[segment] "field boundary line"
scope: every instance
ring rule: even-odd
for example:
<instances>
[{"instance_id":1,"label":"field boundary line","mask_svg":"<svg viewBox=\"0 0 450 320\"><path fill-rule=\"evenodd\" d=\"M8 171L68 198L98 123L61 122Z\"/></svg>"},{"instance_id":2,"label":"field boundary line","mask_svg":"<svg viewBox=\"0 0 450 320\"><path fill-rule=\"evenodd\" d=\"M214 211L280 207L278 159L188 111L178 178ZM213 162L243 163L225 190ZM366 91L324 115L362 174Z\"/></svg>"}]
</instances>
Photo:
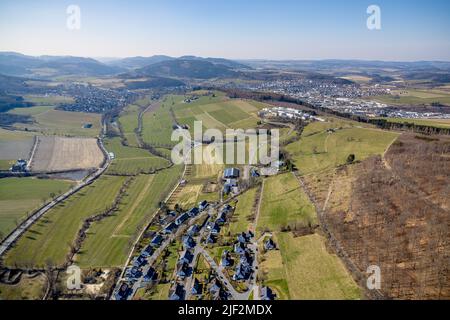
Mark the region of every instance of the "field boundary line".
<instances>
[{"instance_id":1,"label":"field boundary line","mask_svg":"<svg viewBox=\"0 0 450 320\"><path fill-rule=\"evenodd\" d=\"M131 215L132 215L138 206L139 205L140 205L144 198L145 194L149 189L154 179L154 175L147 175L148 179L144 187L139 194L138 197L133 203L132 207L129 209L127 214L118 226L117 225L115 229L113 232L112 237L121 235L117 234Z\"/></svg>"},{"instance_id":2,"label":"field boundary line","mask_svg":"<svg viewBox=\"0 0 450 320\"><path fill-rule=\"evenodd\" d=\"M33 161L34 156L37 149L37 147L39 143L39 138L36 134L36 136L34 136L34 142L33 147L31 152L30 157L27 164L27 169L30 170L32 161Z\"/></svg>"}]
</instances>

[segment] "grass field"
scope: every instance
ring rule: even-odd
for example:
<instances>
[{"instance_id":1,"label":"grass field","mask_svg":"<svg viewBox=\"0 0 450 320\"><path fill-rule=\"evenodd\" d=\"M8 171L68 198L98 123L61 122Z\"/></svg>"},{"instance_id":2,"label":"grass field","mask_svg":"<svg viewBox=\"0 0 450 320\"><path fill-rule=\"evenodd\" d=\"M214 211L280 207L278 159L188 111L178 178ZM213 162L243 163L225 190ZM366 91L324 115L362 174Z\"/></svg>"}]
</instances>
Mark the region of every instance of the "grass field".
<instances>
[{"instance_id":1,"label":"grass field","mask_svg":"<svg viewBox=\"0 0 450 320\"><path fill-rule=\"evenodd\" d=\"M145 142L153 146L158 147L173 147L176 143L171 141L171 137L173 129L174 122L170 114L170 110L169 101L161 104L157 110L151 112L147 112L143 115L143 119L142 138Z\"/></svg>"},{"instance_id":2,"label":"grass field","mask_svg":"<svg viewBox=\"0 0 450 320\"><path fill-rule=\"evenodd\" d=\"M228 227L231 234L235 234L248 231L251 223L248 219L248 216L252 214L252 208L257 194L257 190L258 189L254 188L247 191L243 194L238 197L238 202L235 209L233 216L230 223Z\"/></svg>"},{"instance_id":3,"label":"grass field","mask_svg":"<svg viewBox=\"0 0 450 320\"><path fill-rule=\"evenodd\" d=\"M30 124L26 124L20 123L15 126L22 129L26 128L46 134L64 135L73 136L85 136L94 137L99 135L101 123L101 115L99 114L63 111L50 109L34 116L33 117L36 123ZM92 124L92 128L82 128L86 124Z\"/></svg>"},{"instance_id":4,"label":"grass field","mask_svg":"<svg viewBox=\"0 0 450 320\"><path fill-rule=\"evenodd\" d=\"M304 137L320 133L329 129L333 129L352 128L364 125L364 124L359 123L352 121L329 117L326 122L320 122L316 121L309 124L304 128L302 135Z\"/></svg>"},{"instance_id":5,"label":"grass field","mask_svg":"<svg viewBox=\"0 0 450 320\"><path fill-rule=\"evenodd\" d=\"M300 187L298 182L294 175L289 173L271 177L266 179L263 190L261 210L258 222L257 230L261 232L267 229L271 231L279 231L282 227L290 225L292 227L297 223L305 225L309 223L316 224L316 215L314 207L306 195Z\"/></svg>"},{"instance_id":6,"label":"grass field","mask_svg":"<svg viewBox=\"0 0 450 320\"><path fill-rule=\"evenodd\" d=\"M130 146L138 147L138 143L136 137L135 130L138 126L138 117L140 109L137 105L128 105L119 117L119 121L121 125L123 135L127 140Z\"/></svg>"},{"instance_id":7,"label":"grass field","mask_svg":"<svg viewBox=\"0 0 450 320\"><path fill-rule=\"evenodd\" d=\"M105 148L110 152L114 152L115 158L108 169L107 173L116 174L126 174L133 175L142 172L149 172L156 169L168 166L169 162L162 158L153 155L146 150L134 147L122 146L120 138L117 137L105 140Z\"/></svg>"},{"instance_id":8,"label":"grass field","mask_svg":"<svg viewBox=\"0 0 450 320\"><path fill-rule=\"evenodd\" d=\"M178 121L183 124L188 124L192 129L195 121L202 121L204 129L214 128L223 131L228 128L235 129L241 129L256 128L258 120L257 113L263 106L259 104L244 100L234 100L223 97L203 97L191 103L179 103L174 105L173 108Z\"/></svg>"},{"instance_id":9,"label":"grass field","mask_svg":"<svg viewBox=\"0 0 450 320\"><path fill-rule=\"evenodd\" d=\"M68 190L72 184L66 181L45 179L29 178L4 178L0 180L0 240L8 234L15 228L17 223L22 221L25 217L35 209L51 198L51 194L60 194Z\"/></svg>"},{"instance_id":10,"label":"grass field","mask_svg":"<svg viewBox=\"0 0 450 320\"><path fill-rule=\"evenodd\" d=\"M31 278L23 275L18 283L14 285L9 285L0 283L0 300L41 300L44 296L47 285L46 277L42 274L41 274Z\"/></svg>"},{"instance_id":11,"label":"grass field","mask_svg":"<svg viewBox=\"0 0 450 320\"><path fill-rule=\"evenodd\" d=\"M234 100L226 98L223 94L216 92L216 96L203 96L189 103L184 102L185 97L180 95L170 95L162 102L159 109L145 114L143 118L143 137L144 141L157 147L162 146L166 147L176 145L170 140L173 129L174 120L171 115L170 109L172 109L178 123L184 125L188 125L192 135L195 121L203 121L203 130L213 128L223 131L228 128L240 128L244 129L256 127L258 121L257 112L266 105L257 102L242 100Z\"/></svg>"},{"instance_id":12,"label":"grass field","mask_svg":"<svg viewBox=\"0 0 450 320\"><path fill-rule=\"evenodd\" d=\"M332 133L322 132L307 136L303 136L302 139L287 146L286 149L291 155L297 167L302 174L308 174L334 168L338 166L346 163L347 158L350 154L354 154L357 160L363 160L371 155L382 154L390 144L399 135L396 133L373 129L359 128L345 128Z\"/></svg>"},{"instance_id":13,"label":"grass field","mask_svg":"<svg viewBox=\"0 0 450 320\"><path fill-rule=\"evenodd\" d=\"M68 96L54 95L45 96L43 95L27 95L23 97L25 98L25 100L33 103L37 105L43 106L54 105L62 103L73 103L74 99L73 98Z\"/></svg>"},{"instance_id":14,"label":"grass field","mask_svg":"<svg viewBox=\"0 0 450 320\"><path fill-rule=\"evenodd\" d=\"M29 155L30 155L34 140L34 134L29 132L21 131L17 131L7 130L0 128L0 166L1 170L7 170L10 168L10 164L14 163L18 158L28 159Z\"/></svg>"},{"instance_id":15,"label":"grass field","mask_svg":"<svg viewBox=\"0 0 450 320\"><path fill-rule=\"evenodd\" d=\"M118 177L104 176L95 182L64 201L48 212L21 237L16 244L7 254L5 258L5 265L10 267L21 266L44 267L49 264L59 266L63 264L73 242L84 220L89 217L100 213L107 209L113 202L117 194L125 179L124 177Z\"/></svg>"},{"instance_id":16,"label":"grass field","mask_svg":"<svg viewBox=\"0 0 450 320\"><path fill-rule=\"evenodd\" d=\"M92 225L89 231L88 237L82 247L81 252L76 258L77 264L83 267L120 267L124 264L133 244L141 229L146 226L157 210L159 202L173 189L181 174L181 168L177 166L154 175L141 175L136 177L129 187L126 195L114 215Z\"/></svg>"},{"instance_id":17,"label":"grass field","mask_svg":"<svg viewBox=\"0 0 450 320\"><path fill-rule=\"evenodd\" d=\"M265 272L267 277L265 284L275 289L281 299L307 300L316 299L361 299L361 294L360 289L346 270L342 263L336 255L328 253L323 238L316 234L297 238L293 237L292 233L277 233L275 240L280 249L279 251L271 251L266 254L266 260L262 263L261 268Z\"/></svg>"},{"instance_id":18,"label":"grass field","mask_svg":"<svg viewBox=\"0 0 450 320\"><path fill-rule=\"evenodd\" d=\"M439 90L394 90L391 95L386 95L374 97L370 98L377 101L388 104L401 105L409 105L430 104L436 102L446 105L450 105L450 93L445 91Z\"/></svg>"},{"instance_id":19,"label":"grass field","mask_svg":"<svg viewBox=\"0 0 450 320\"><path fill-rule=\"evenodd\" d=\"M422 125L435 127L440 128L450 128L450 119L411 119L391 118L383 118L390 122L399 123L413 123L417 125Z\"/></svg>"},{"instance_id":20,"label":"grass field","mask_svg":"<svg viewBox=\"0 0 450 320\"><path fill-rule=\"evenodd\" d=\"M35 107L23 108L16 108L8 111L8 113L14 114L23 115L37 116L42 114L55 108L55 106L33 106Z\"/></svg>"}]
</instances>

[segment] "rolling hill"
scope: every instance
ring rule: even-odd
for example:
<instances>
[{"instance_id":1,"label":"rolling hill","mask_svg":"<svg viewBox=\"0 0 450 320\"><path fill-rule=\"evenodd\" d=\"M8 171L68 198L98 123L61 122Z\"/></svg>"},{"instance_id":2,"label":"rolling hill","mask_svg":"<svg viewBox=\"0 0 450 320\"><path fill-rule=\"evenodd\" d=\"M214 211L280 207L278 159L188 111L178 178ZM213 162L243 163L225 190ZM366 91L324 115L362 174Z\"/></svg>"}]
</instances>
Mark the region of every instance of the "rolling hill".
<instances>
[{"instance_id":1,"label":"rolling hill","mask_svg":"<svg viewBox=\"0 0 450 320\"><path fill-rule=\"evenodd\" d=\"M235 77L239 74L228 66L217 64L202 60L188 59L177 59L175 60L165 61L147 66L136 70L135 73L141 76L151 76L175 78L184 78L205 79L220 78Z\"/></svg>"},{"instance_id":2,"label":"rolling hill","mask_svg":"<svg viewBox=\"0 0 450 320\"><path fill-rule=\"evenodd\" d=\"M0 73L5 75L14 76L21 76L45 78L48 77L66 75L93 76L102 76L118 74L125 70L116 66L110 66L93 59L89 58L66 56L44 56L34 57L12 52L0 52Z\"/></svg>"}]
</instances>

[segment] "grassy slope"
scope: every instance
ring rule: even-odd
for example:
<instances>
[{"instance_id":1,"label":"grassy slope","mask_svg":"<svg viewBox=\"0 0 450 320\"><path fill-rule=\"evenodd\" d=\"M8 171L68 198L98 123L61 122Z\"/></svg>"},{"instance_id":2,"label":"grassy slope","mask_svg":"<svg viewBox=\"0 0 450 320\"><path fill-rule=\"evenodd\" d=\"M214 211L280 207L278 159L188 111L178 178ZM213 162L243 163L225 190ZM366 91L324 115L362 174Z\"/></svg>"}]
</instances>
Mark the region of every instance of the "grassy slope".
<instances>
[{"instance_id":1,"label":"grassy slope","mask_svg":"<svg viewBox=\"0 0 450 320\"><path fill-rule=\"evenodd\" d=\"M42 204L43 204L45 199L50 199L50 194L57 194L65 192L72 185L69 181L29 178L5 178L0 180L0 232L4 237L16 227L16 221L19 222L26 217L27 213L31 212Z\"/></svg>"},{"instance_id":2,"label":"grassy slope","mask_svg":"<svg viewBox=\"0 0 450 320\"><path fill-rule=\"evenodd\" d=\"M265 284L275 289L280 299L295 299L299 300L322 299L357 299L361 298L361 294L360 290L346 270L342 263L336 255L328 253L323 238L316 234L302 237L294 238L291 233L278 233L275 239L280 249L279 251L272 251L266 254L266 260L262 263L261 267L267 274L267 278Z\"/></svg>"},{"instance_id":3,"label":"grassy slope","mask_svg":"<svg viewBox=\"0 0 450 320\"><path fill-rule=\"evenodd\" d=\"M397 133L383 131L374 129L358 128L345 128L332 133L322 132L303 137L302 139L287 146L286 149L292 156L297 167L303 174L318 172L336 167L346 163L347 158L350 154L354 154L357 160L363 160L371 155L382 154L389 145L398 135Z\"/></svg>"},{"instance_id":4,"label":"grassy slope","mask_svg":"<svg viewBox=\"0 0 450 320\"><path fill-rule=\"evenodd\" d=\"M76 136L85 136L94 137L99 135L101 123L101 117L99 114L76 112L72 112L56 110L48 110L48 111L38 114L33 117L37 124L17 124L17 127L22 128L27 128L47 134L67 135ZM88 129L82 126L87 123L91 123L93 127Z\"/></svg>"},{"instance_id":5,"label":"grassy slope","mask_svg":"<svg viewBox=\"0 0 450 320\"><path fill-rule=\"evenodd\" d=\"M169 96L160 106L157 110L150 112L145 113L143 117L143 124L142 137L145 142L152 145L156 147L170 147L177 144L171 141L171 137L173 129L173 120L170 114L170 107L172 106L172 102L175 103L183 98L179 96Z\"/></svg>"},{"instance_id":6,"label":"grassy slope","mask_svg":"<svg viewBox=\"0 0 450 320\"><path fill-rule=\"evenodd\" d=\"M134 105L129 105L119 117L119 121L121 125L123 133L130 146L138 147L138 144L134 130L138 127L138 116L140 108Z\"/></svg>"},{"instance_id":7,"label":"grassy slope","mask_svg":"<svg viewBox=\"0 0 450 320\"><path fill-rule=\"evenodd\" d=\"M74 195L51 210L21 237L13 249L6 254L5 263L8 266L20 266L29 265L37 267L45 267L48 261L53 265L62 265L78 232L81 227L84 220L90 216L100 213L112 204L125 178L119 177L104 176L95 182Z\"/></svg>"},{"instance_id":8,"label":"grassy slope","mask_svg":"<svg viewBox=\"0 0 450 320\"><path fill-rule=\"evenodd\" d=\"M272 231L278 231L281 227L298 223L316 223L316 214L313 206L299 185L298 180L290 173L288 173L268 178L265 182L261 210L258 222L257 230L262 231L267 228Z\"/></svg>"},{"instance_id":9,"label":"grassy slope","mask_svg":"<svg viewBox=\"0 0 450 320\"><path fill-rule=\"evenodd\" d=\"M361 297L359 289L337 256L327 252L323 238L316 234L310 236L295 238L290 234L278 234L279 245L288 278L289 291L292 299L357 299Z\"/></svg>"},{"instance_id":10,"label":"grassy slope","mask_svg":"<svg viewBox=\"0 0 450 320\"><path fill-rule=\"evenodd\" d=\"M181 168L177 166L154 175L142 175L137 177L130 186L118 210L114 215L94 224L89 231L89 235L82 247L82 253L77 256L77 263L84 267L102 267L121 266L125 263L126 257L141 228L145 226L153 216L157 209L159 201L163 200L164 196L168 194L174 186L178 179L181 173Z\"/></svg>"},{"instance_id":11,"label":"grassy slope","mask_svg":"<svg viewBox=\"0 0 450 320\"><path fill-rule=\"evenodd\" d=\"M450 94L447 92L436 90L411 90L405 91L394 91L392 95L386 95L374 97L370 98L384 103L398 105L409 105L430 104L436 102L443 104L450 105Z\"/></svg>"},{"instance_id":12,"label":"grassy slope","mask_svg":"<svg viewBox=\"0 0 450 320\"><path fill-rule=\"evenodd\" d=\"M450 128L450 119L409 119L391 118L387 118L388 121L398 123L413 123L417 125L423 125L435 127L440 128Z\"/></svg>"},{"instance_id":13,"label":"grassy slope","mask_svg":"<svg viewBox=\"0 0 450 320\"><path fill-rule=\"evenodd\" d=\"M14 285L9 285L0 283L0 299L9 300L39 300L43 298L47 284L46 279L44 275L40 275L33 278L28 278L23 275L19 283Z\"/></svg>"},{"instance_id":14,"label":"grassy slope","mask_svg":"<svg viewBox=\"0 0 450 320\"><path fill-rule=\"evenodd\" d=\"M148 172L151 169L155 169L168 166L168 161L162 158L153 155L146 150L133 147L123 146L121 143L120 138L112 138L105 141L105 147L109 152L113 152L115 154L115 158L108 170L108 173L131 174L136 174L140 171Z\"/></svg>"},{"instance_id":15,"label":"grassy slope","mask_svg":"<svg viewBox=\"0 0 450 320\"><path fill-rule=\"evenodd\" d=\"M22 108L16 108L8 111L8 113L22 115L27 115L36 116L53 109L56 107L54 106L34 106L36 107Z\"/></svg>"},{"instance_id":16,"label":"grassy slope","mask_svg":"<svg viewBox=\"0 0 450 320\"><path fill-rule=\"evenodd\" d=\"M236 234L241 232L245 232L249 230L249 226L251 222L248 221L247 218L251 213L254 202L256 195L258 189L254 188L247 191L243 194L238 197L238 202L235 211L231 220L232 221L229 226L229 230L232 234Z\"/></svg>"}]
</instances>

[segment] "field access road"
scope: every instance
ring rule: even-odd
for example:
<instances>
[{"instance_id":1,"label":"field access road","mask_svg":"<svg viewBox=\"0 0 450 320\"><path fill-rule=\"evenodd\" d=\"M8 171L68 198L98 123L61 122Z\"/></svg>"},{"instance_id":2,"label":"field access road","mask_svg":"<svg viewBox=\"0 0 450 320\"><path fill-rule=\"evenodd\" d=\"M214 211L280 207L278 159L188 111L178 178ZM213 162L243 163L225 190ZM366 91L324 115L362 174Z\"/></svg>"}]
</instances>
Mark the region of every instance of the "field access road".
<instances>
[{"instance_id":1,"label":"field access road","mask_svg":"<svg viewBox=\"0 0 450 320\"><path fill-rule=\"evenodd\" d=\"M91 175L84 180L79 184L65 193L52 200L52 201L46 204L20 224L19 226L2 241L0 245L0 258L4 255L7 250L12 246L25 231L29 228L41 217L47 212L61 202L65 200L72 195L93 182L102 174L106 171L111 162L109 155L104 147L101 139L99 139L99 144L106 157L106 160L102 167L98 169Z\"/></svg>"}]
</instances>

